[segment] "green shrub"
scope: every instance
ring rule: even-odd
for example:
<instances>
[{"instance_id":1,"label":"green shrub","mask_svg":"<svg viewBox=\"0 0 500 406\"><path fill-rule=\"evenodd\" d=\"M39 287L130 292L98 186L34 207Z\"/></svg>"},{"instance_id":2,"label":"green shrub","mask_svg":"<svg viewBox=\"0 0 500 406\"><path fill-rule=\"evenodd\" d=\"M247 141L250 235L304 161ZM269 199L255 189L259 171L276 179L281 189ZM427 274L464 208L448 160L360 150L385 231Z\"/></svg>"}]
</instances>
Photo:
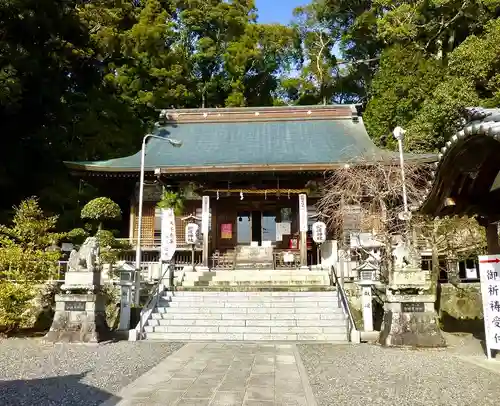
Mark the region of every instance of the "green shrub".
<instances>
[{"instance_id":1,"label":"green shrub","mask_svg":"<svg viewBox=\"0 0 500 406\"><path fill-rule=\"evenodd\" d=\"M21 202L19 206L14 208L15 212L11 226L0 225L0 331L11 331L21 327L26 327L28 322L33 318L33 300L37 294L36 286L56 276L59 270L57 261L60 257L60 251L53 248L65 234L56 233L52 231L57 223L57 216L47 217L39 206L37 198L31 198Z\"/></svg>"},{"instance_id":2,"label":"green shrub","mask_svg":"<svg viewBox=\"0 0 500 406\"><path fill-rule=\"evenodd\" d=\"M8 333L21 327L25 327L31 316L31 312L36 291L31 284L25 283L17 283L3 280L5 281L0 281L0 332Z\"/></svg>"},{"instance_id":3,"label":"green shrub","mask_svg":"<svg viewBox=\"0 0 500 406\"><path fill-rule=\"evenodd\" d=\"M81 218L90 220L98 222L99 231L102 227L102 222L109 220L119 220L122 214L119 205L112 200L106 197L99 197L88 202L83 208L81 212Z\"/></svg>"},{"instance_id":4,"label":"green shrub","mask_svg":"<svg viewBox=\"0 0 500 406\"><path fill-rule=\"evenodd\" d=\"M75 228L68 233L67 236L72 243L74 244L81 245L89 235L87 231L82 228Z\"/></svg>"}]
</instances>

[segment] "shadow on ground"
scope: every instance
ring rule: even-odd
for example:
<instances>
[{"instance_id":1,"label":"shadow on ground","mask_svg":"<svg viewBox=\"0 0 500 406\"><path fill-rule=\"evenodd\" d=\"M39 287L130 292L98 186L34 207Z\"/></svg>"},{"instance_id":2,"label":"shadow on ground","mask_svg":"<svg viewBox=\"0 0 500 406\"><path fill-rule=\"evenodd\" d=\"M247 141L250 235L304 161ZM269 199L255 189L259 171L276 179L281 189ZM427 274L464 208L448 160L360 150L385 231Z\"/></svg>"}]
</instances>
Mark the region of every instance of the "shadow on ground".
<instances>
[{"instance_id":1,"label":"shadow on ground","mask_svg":"<svg viewBox=\"0 0 500 406\"><path fill-rule=\"evenodd\" d=\"M81 406L90 406L99 405L104 402L111 406L117 404L120 400L120 398L112 394L80 382L86 374L78 374L76 375L70 375L40 379L26 380L0 381L0 405L19 406L37 405L42 406L62 405Z\"/></svg>"},{"instance_id":2,"label":"shadow on ground","mask_svg":"<svg viewBox=\"0 0 500 406\"><path fill-rule=\"evenodd\" d=\"M451 333L467 333L472 334L479 339L484 337L484 323L483 319L476 318L474 319L469 318L467 319L458 319L452 316L445 311L441 311L441 318L440 316L441 327L443 331Z\"/></svg>"},{"instance_id":3,"label":"shadow on ground","mask_svg":"<svg viewBox=\"0 0 500 406\"><path fill-rule=\"evenodd\" d=\"M487 354L484 327L484 323L483 319L477 318L471 318L457 319L445 311L441 311L440 323L442 331L446 333L449 333L457 337L462 337L471 336L479 343L485 356ZM495 356L497 352L493 350L493 356Z\"/></svg>"}]
</instances>

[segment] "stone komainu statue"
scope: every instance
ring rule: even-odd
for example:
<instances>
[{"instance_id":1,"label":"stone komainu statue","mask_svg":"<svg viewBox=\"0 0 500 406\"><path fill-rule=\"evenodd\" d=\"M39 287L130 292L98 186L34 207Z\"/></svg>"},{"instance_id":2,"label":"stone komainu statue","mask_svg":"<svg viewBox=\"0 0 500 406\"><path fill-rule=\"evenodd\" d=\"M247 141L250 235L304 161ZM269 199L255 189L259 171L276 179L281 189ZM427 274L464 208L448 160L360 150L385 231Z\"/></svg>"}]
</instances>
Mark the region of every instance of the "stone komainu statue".
<instances>
[{"instance_id":1,"label":"stone komainu statue","mask_svg":"<svg viewBox=\"0 0 500 406\"><path fill-rule=\"evenodd\" d=\"M393 249L392 256L393 254L394 265L395 269L402 269L406 268L409 264L409 250L407 246L404 242L398 242L397 246Z\"/></svg>"},{"instance_id":2,"label":"stone komainu statue","mask_svg":"<svg viewBox=\"0 0 500 406\"><path fill-rule=\"evenodd\" d=\"M99 246L98 241L96 237L88 237L82 245L78 251L72 250L69 258L68 265L70 271L93 272L97 270L98 261L99 255Z\"/></svg>"}]
</instances>

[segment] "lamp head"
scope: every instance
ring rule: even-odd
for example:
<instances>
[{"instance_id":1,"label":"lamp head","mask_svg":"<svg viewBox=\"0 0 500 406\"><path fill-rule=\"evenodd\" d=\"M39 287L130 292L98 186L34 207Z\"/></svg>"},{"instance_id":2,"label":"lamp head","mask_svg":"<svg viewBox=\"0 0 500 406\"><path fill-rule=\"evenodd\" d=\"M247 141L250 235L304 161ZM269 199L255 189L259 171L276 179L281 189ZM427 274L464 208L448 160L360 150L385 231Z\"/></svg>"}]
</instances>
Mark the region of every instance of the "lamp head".
<instances>
[{"instance_id":1,"label":"lamp head","mask_svg":"<svg viewBox=\"0 0 500 406\"><path fill-rule=\"evenodd\" d=\"M393 134L396 140L403 140L405 132L406 132L402 127L398 126L393 130Z\"/></svg>"},{"instance_id":2,"label":"lamp head","mask_svg":"<svg viewBox=\"0 0 500 406\"><path fill-rule=\"evenodd\" d=\"M178 148L182 146L183 144L184 143L180 140L168 138L168 142L174 147Z\"/></svg>"}]
</instances>

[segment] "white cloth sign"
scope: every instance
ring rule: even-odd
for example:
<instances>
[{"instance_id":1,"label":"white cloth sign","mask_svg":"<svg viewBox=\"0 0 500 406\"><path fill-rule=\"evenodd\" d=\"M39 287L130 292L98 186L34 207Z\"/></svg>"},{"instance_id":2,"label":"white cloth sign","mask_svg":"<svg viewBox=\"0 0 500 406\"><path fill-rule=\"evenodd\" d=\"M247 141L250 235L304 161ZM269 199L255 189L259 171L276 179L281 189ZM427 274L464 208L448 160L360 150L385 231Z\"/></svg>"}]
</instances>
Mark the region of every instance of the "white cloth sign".
<instances>
[{"instance_id":1,"label":"white cloth sign","mask_svg":"<svg viewBox=\"0 0 500 406\"><path fill-rule=\"evenodd\" d=\"M280 222L276 223L276 241L282 241L283 239L283 235L290 235L291 233L291 223L287 222Z\"/></svg>"},{"instance_id":2,"label":"white cloth sign","mask_svg":"<svg viewBox=\"0 0 500 406\"><path fill-rule=\"evenodd\" d=\"M305 194L299 194L299 231L302 232L307 232L308 230L308 223L307 202L307 195Z\"/></svg>"},{"instance_id":3,"label":"white cloth sign","mask_svg":"<svg viewBox=\"0 0 500 406\"><path fill-rule=\"evenodd\" d=\"M490 357L491 349L500 349L500 255L484 255L479 257L479 269L483 308L486 339L486 345L488 349L488 357Z\"/></svg>"},{"instance_id":4,"label":"white cloth sign","mask_svg":"<svg viewBox=\"0 0 500 406\"><path fill-rule=\"evenodd\" d=\"M175 217L174 210L171 208L167 209L162 209L161 216L161 261L170 261L173 257L176 250L176 234Z\"/></svg>"}]
</instances>

